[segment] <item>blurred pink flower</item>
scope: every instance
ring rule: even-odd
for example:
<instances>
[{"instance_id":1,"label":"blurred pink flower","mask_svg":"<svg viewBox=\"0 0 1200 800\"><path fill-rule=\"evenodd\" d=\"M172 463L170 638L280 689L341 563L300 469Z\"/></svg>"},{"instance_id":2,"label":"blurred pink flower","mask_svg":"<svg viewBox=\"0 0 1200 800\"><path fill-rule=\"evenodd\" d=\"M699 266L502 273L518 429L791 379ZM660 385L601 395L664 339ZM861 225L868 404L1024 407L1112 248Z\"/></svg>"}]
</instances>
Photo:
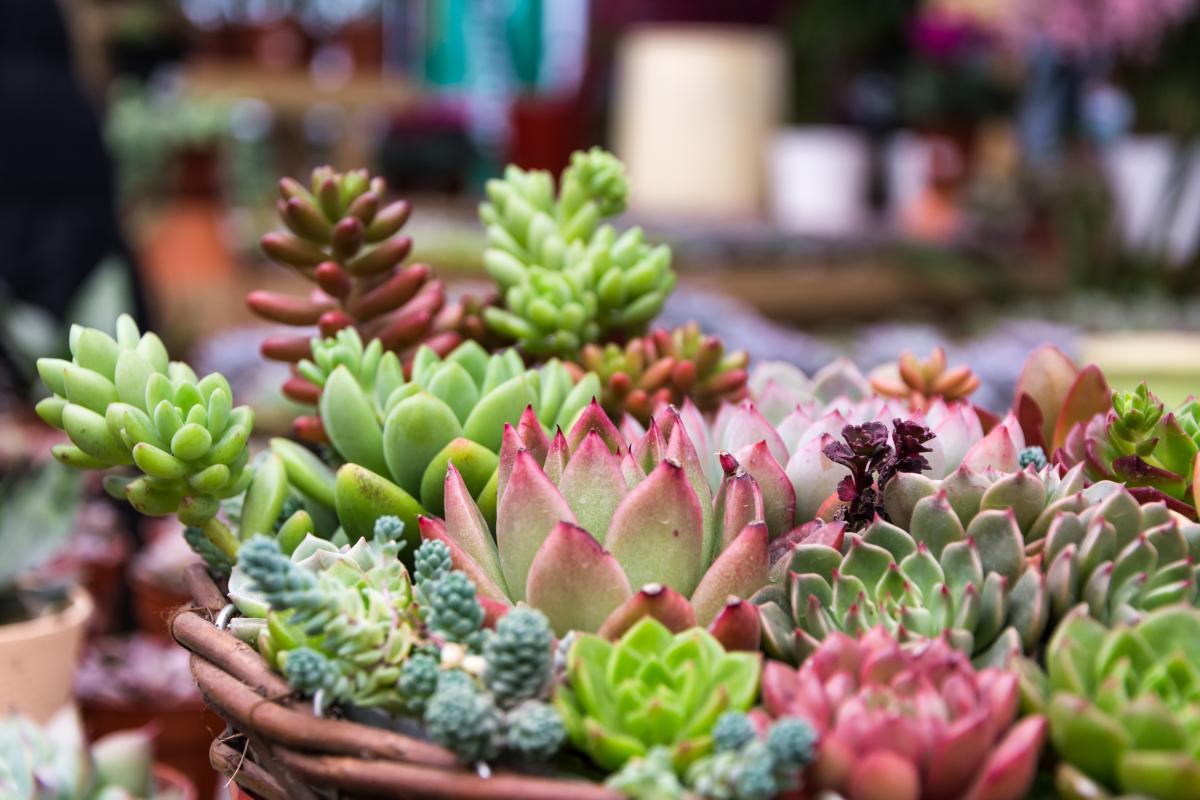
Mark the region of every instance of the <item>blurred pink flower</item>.
<instances>
[{"instance_id":1,"label":"blurred pink flower","mask_svg":"<svg viewBox=\"0 0 1200 800\"><path fill-rule=\"evenodd\" d=\"M1015 16L1013 30L1022 46L1029 47L1045 40L1070 56L1082 57L1098 53L1111 53L1122 56L1141 59L1152 58L1163 37L1171 27L1184 21L1196 8L1196 0L1017 0L1013 5Z\"/></svg>"}]
</instances>

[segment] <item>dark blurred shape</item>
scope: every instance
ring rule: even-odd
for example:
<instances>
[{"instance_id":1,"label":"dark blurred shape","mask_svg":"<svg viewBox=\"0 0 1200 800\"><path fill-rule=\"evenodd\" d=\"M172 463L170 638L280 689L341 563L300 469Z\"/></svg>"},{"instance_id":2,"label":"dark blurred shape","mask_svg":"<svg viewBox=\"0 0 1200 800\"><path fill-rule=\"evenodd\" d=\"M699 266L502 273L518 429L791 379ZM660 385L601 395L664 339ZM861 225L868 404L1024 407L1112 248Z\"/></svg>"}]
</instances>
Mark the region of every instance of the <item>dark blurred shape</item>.
<instances>
[{"instance_id":1,"label":"dark blurred shape","mask_svg":"<svg viewBox=\"0 0 1200 800\"><path fill-rule=\"evenodd\" d=\"M99 120L81 90L73 72L67 36L58 3L45 0L5 0L0 5L0 121L0 231L0 278L17 298L40 306L61 319L74 293L103 258L116 253L133 263L119 231L115 210L113 170L102 143Z\"/></svg>"}]
</instances>

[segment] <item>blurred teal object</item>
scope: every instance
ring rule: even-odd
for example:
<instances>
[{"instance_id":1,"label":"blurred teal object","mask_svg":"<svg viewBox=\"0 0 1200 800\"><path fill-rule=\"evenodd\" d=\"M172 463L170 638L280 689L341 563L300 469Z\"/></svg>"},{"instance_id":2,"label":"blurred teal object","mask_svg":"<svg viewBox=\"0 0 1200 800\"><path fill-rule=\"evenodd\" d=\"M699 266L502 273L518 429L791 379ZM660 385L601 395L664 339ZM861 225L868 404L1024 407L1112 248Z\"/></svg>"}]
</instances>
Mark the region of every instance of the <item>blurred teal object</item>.
<instances>
[{"instance_id":1,"label":"blurred teal object","mask_svg":"<svg viewBox=\"0 0 1200 800\"><path fill-rule=\"evenodd\" d=\"M516 83L525 88L534 88L538 86L543 58L543 27L544 17L542 0L505 0L503 12L498 14L485 3L466 0L430 0L426 5L425 32L424 77L433 86L444 89L462 89L467 87L474 76L471 61L480 51L477 42L471 41L471 33L479 28L479 22L498 16L503 17L504 35L508 50L509 74L504 76L506 84Z\"/></svg>"}]
</instances>

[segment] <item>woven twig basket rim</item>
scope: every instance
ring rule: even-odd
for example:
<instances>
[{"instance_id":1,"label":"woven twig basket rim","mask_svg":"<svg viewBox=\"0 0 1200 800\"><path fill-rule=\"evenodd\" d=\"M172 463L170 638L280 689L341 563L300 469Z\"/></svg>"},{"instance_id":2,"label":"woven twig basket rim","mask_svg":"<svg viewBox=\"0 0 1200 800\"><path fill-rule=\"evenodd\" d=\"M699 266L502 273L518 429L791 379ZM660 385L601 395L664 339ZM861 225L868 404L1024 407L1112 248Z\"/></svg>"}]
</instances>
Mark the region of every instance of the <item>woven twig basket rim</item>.
<instances>
[{"instance_id":1,"label":"woven twig basket rim","mask_svg":"<svg viewBox=\"0 0 1200 800\"><path fill-rule=\"evenodd\" d=\"M215 769L266 800L306 800L316 797L310 787L337 790L353 797L396 797L460 800L621 800L622 794L592 782L498 771L486 779L460 765L450 751L428 741L342 719L315 717L309 704L295 697L282 677L275 673L255 650L211 621L229 601L201 565L190 566L185 576L194 606L181 609L171 618L170 629L175 640L191 652L191 670L206 704L247 740L245 755L218 739L209 752Z\"/></svg>"}]
</instances>

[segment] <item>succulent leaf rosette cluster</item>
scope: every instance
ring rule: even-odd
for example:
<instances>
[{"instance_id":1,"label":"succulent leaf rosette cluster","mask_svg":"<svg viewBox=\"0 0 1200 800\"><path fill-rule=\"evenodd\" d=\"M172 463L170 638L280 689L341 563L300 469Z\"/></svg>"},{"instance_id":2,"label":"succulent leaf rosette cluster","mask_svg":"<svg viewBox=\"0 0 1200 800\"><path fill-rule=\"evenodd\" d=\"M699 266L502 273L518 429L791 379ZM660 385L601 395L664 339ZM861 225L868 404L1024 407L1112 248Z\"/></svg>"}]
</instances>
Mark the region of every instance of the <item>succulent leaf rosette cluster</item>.
<instances>
[{"instance_id":1,"label":"succulent leaf rosette cluster","mask_svg":"<svg viewBox=\"0 0 1200 800\"><path fill-rule=\"evenodd\" d=\"M656 620L645 617L614 642L592 634L581 634L570 644L566 659L565 678L555 695L555 705L563 719L572 744L610 772L659 745L670 749L673 765L678 771L712 751L714 728L724 711L748 711L758 694L761 665L759 654L726 652L715 638L701 629L693 628L674 634Z\"/></svg>"},{"instance_id":2,"label":"succulent leaf rosette cluster","mask_svg":"<svg viewBox=\"0 0 1200 800\"><path fill-rule=\"evenodd\" d=\"M292 269L316 285L306 298L269 291L255 291L246 296L249 309L270 322L318 329L323 337L351 327L368 341L379 341L384 349L408 360L423 343L444 355L470 336L482 336L482 322L471 300L447 305L443 283L433 279L429 266L423 264L403 265L413 241L400 233L412 210L407 200L386 201L387 188L383 179L361 170L340 173L327 166L313 170L308 187L288 177L280 180L277 210L286 230L265 234L260 243L265 254L278 263ZM309 333L274 336L261 346L265 357L294 364L312 356ZM296 369L282 391L299 403L316 405L321 386ZM310 440L321 441L318 419L307 415L297 421L297 433Z\"/></svg>"},{"instance_id":3,"label":"succulent leaf rosette cluster","mask_svg":"<svg viewBox=\"0 0 1200 800\"><path fill-rule=\"evenodd\" d=\"M979 379L965 364L948 369L944 348L936 347L927 359L921 360L910 352L903 353L896 363L881 366L872 372L870 382L873 389L880 395L905 400L915 409L925 409L934 398L941 398L945 403L964 400L981 386Z\"/></svg>"},{"instance_id":4,"label":"succulent leaf rosette cluster","mask_svg":"<svg viewBox=\"0 0 1200 800\"><path fill-rule=\"evenodd\" d=\"M1050 642L1046 654L1048 700L1046 709L1051 741L1061 761L1056 774L1056 786L1065 798L1145 797L1160 800L1182 800L1200 795L1200 611L1184 606L1170 606L1150 613L1136 623L1108 628L1081 612L1068 615Z\"/></svg>"},{"instance_id":5,"label":"succulent leaf rosette cluster","mask_svg":"<svg viewBox=\"0 0 1200 800\"><path fill-rule=\"evenodd\" d=\"M446 467L452 463L472 492L494 517L494 482L504 424L535 424L545 432L570 425L600 388L595 375L585 375L577 382L563 364L554 360L530 370L511 348L489 356L477 342L465 342L443 358L426 346L416 351L407 380L396 354L384 351L376 339L365 347L354 329L345 329L330 339L313 341L313 361L302 360L297 369L322 389L319 411L325 433L335 451L345 462L394 483L390 491L403 497L405 506L441 515ZM377 513L400 513L398 508L379 508Z\"/></svg>"},{"instance_id":6,"label":"succulent leaf rosette cluster","mask_svg":"<svg viewBox=\"0 0 1200 800\"><path fill-rule=\"evenodd\" d=\"M45 422L66 433L71 442L54 446L51 453L62 463L78 468L103 469L133 465L141 474L134 479L110 474L105 487L143 514L158 516L175 514L187 525L199 527L214 546L232 557L237 553L238 539L218 516L221 501L242 494L250 483L247 442L253 427L253 411L247 406L234 407L231 389L223 376L213 373L200 380L186 363L170 361L161 340L153 333L141 333L132 318L123 314L117 321L115 338L97 329L72 326L70 337L71 361L46 357L38 360L38 372L52 395L38 403L37 412Z\"/></svg>"},{"instance_id":7,"label":"succulent leaf rosette cluster","mask_svg":"<svg viewBox=\"0 0 1200 800\"><path fill-rule=\"evenodd\" d=\"M1016 800L1026 797L1034 778L1047 724L1042 716L1032 716L1018 721L1018 680L1015 673L999 669L975 670L965 656L940 638L905 647L882 628L873 628L857 638L838 633L826 639L797 670L775 661L767 661L762 678L764 711L774 717L793 716L808 720L821 737L817 759L806 775L806 787L813 791L831 791L848 800L930 800L937 798L972 800Z\"/></svg>"},{"instance_id":8,"label":"succulent leaf rosette cluster","mask_svg":"<svg viewBox=\"0 0 1200 800\"><path fill-rule=\"evenodd\" d=\"M577 357L584 343L621 340L641 334L659 311L676 282L669 249L665 245L650 246L638 227L620 234L602 220L624 211L627 187L623 164L610 154L595 148L574 154L562 176L557 196L551 174L509 166L502 179L487 182L488 201L479 208L489 241L483 264L502 292L503 306L484 310L485 323L498 335L517 342L525 352L538 356Z\"/></svg>"},{"instance_id":9,"label":"succulent leaf rosette cluster","mask_svg":"<svg viewBox=\"0 0 1200 800\"><path fill-rule=\"evenodd\" d=\"M482 596L502 607L523 602L544 612L559 636L575 630L618 636L643 615L652 615L676 632L697 624L708 626L729 646L757 647L758 615L743 601L767 581L769 533L763 519L764 495L732 458L728 476L715 495L709 489L696 451L677 412L668 407L640 440L628 445L597 403L591 404L567 434L560 431L549 441L533 418L505 427L498 459L496 523L493 533L457 468L448 469L445 485L445 519L421 518L421 536L447 542L456 564L476 581Z\"/></svg>"}]
</instances>

